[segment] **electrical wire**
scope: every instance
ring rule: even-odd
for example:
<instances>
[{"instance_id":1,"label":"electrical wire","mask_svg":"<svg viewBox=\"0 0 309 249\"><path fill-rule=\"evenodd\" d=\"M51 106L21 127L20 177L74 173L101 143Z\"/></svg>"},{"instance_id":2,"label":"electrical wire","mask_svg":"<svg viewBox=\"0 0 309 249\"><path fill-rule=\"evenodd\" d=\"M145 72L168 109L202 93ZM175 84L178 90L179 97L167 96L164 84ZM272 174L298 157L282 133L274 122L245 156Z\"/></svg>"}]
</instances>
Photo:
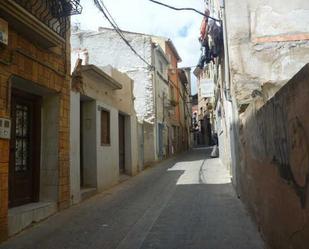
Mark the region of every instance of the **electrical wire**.
<instances>
[{"instance_id":1,"label":"electrical wire","mask_svg":"<svg viewBox=\"0 0 309 249\"><path fill-rule=\"evenodd\" d=\"M179 8L165 4L161 2L154 0L147 0L149 1L159 5L161 5L168 8L178 11L193 11L205 17L209 17L208 18L213 20L216 21L221 22L221 20L215 18L205 14L203 12L196 10L198 9L190 8Z\"/></svg>"},{"instance_id":2,"label":"electrical wire","mask_svg":"<svg viewBox=\"0 0 309 249\"><path fill-rule=\"evenodd\" d=\"M130 49L151 69L155 70L155 67L148 63L132 46L128 40L127 40L122 32L122 31L117 24L115 20L110 13L102 0L94 0L94 2L97 7L103 14L108 21L115 30L117 33ZM171 69L192 68L198 67L195 65L193 66L187 66L179 68L168 68ZM184 97L182 96L181 96L182 98Z\"/></svg>"},{"instance_id":3,"label":"electrical wire","mask_svg":"<svg viewBox=\"0 0 309 249\"><path fill-rule=\"evenodd\" d=\"M154 66L153 66L146 61L132 46L128 40L127 40L119 27L115 21L112 17L110 13L107 9L102 0L94 0L94 2L96 6L103 14L108 21L117 33L125 43L132 51L135 55L141 59L150 69L154 69Z\"/></svg>"},{"instance_id":4,"label":"electrical wire","mask_svg":"<svg viewBox=\"0 0 309 249\"><path fill-rule=\"evenodd\" d=\"M147 62L132 46L128 40L125 37L122 31L119 27L115 20L112 16L111 14L102 0L94 0L94 2L96 6L103 14L108 21L117 33L126 44L132 51L135 54L151 69L155 69L155 67ZM184 66L184 68L193 68L198 67L195 65L193 66ZM169 68L172 69L179 69L177 68Z\"/></svg>"}]
</instances>

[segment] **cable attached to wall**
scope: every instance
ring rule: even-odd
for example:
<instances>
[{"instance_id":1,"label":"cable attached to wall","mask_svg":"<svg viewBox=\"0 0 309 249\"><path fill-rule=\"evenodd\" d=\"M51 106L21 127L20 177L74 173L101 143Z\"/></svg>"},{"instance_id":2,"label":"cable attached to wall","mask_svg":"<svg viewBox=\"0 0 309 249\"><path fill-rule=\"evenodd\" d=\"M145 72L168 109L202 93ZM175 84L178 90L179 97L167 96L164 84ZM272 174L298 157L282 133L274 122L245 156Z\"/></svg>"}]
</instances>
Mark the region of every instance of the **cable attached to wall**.
<instances>
[{"instance_id":1,"label":"cable attached to wall","mask_svg":"<svg viewBox=\"0 0 309 249\"><path fill-rule=\"evenodd\" d=\"M179 8L165 4L161 2L154 0L147 0L149 1L162 6L178 11L193 11L203 16L218 22L220 22L222 21L218 19L205 14L205 13L202 12L197 10L198 9L190 8Z\"/></svg>"},{"instance_id":2,"label":"cable attached to wall","mask_svg":"<svg viewBox=\"0 0 309 249\"><path fill-rule=\"evenodd\" d=\"M141 59L151 70L154 70L154 66L147 62L133 47L130 43L125 37L121 30L115 21L112 17L110 13L105 6L102 0L94 0L94 2L96 6L103 14L108 21L120 37L125 43L132 51L135 55Z\"/></svg>"}]
</instances>

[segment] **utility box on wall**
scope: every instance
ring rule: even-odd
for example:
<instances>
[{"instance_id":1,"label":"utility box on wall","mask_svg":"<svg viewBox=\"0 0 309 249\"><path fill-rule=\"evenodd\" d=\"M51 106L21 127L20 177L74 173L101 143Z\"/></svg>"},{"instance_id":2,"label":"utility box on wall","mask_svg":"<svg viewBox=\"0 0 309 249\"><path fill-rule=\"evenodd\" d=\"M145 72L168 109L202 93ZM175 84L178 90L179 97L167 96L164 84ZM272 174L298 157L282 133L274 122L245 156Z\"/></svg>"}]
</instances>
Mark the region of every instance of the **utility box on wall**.
<instances>
[{"instance_id":1,"label":"utility box on wall","mask_svg":"<svg viewBox=\"0 0 309 249\"><path fill-rule=\"evenodd\" d=\"M8 23L4 20L0 18L0 46L1 44L8 45Z\"/></svg>"},{"instance_id":2,"label":"utility box on wall","mask_svg":"<svg viewBox=\"0 0 309 249\"><path fill-rule=\"evenodd\" d=\"M10 133L11 129L11 121L8 119L0 118L0 139L10 139L11 131Z\"/></svg>"}]
</instances>

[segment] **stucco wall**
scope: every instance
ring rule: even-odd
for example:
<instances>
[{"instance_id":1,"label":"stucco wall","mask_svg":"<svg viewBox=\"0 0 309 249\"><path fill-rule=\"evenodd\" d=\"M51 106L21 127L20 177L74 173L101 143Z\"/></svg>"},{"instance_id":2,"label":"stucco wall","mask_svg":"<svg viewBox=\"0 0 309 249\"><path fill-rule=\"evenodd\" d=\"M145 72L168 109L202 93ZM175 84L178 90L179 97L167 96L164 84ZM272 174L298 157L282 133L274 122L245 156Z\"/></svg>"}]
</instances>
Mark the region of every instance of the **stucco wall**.
<instances>
[{"instance_id":1,"label":"stucco wall","mask_svg":"<svg viewBox=\"0 0 309 249\"><path fill-rule=\"evenodd\" d=\"M267 240L273 249L303 249L308 248L309 240L309 188L309 120L307 108L309 104L309 63L265 104L262 98L255 99L255 102L250 105L241 117L241 151L243 156L240 169L241 197L248 205Z\"/></svg>"},{"instance_id":2,"label":"stucco wall","mask_svg":"<svg viewBox=\"0 0 309 249\"><path fill-rule=\"evenodd\" d=\"M73 33L71 37L72 51L72 61L75 62L78 57L84 58L87 64L93 64L101 68L110 65L120 71L127 74L129 78L134 81L133 87L134 107L137 118L141 125L145 120L145 123L154 125L155 121L154 81L153 74L150 68L131 51L114 30L106 28L100 28L99 31L81 32ZM136 50L149 64L153 64L152 51L152 44L151 37L147 35L129 32L125 32L125 36ZM149 138L141 144L148 144L147 148L143 148L139 146L139 154L148 153L147 155L142 156L147 164L156 160L156 131L153 131L155 125L151 130L152 138L148 133L145 137ZM142 163L143 159L138 161ZM137 139L141 140L142 136ZM143 130L147 131L148 129Z\"/></svg>"},{"instance_id":3,"label":"stucco wall","mask_svg":"<svg viewBox=\"0 0 309 249\"><path fill-rule=\"evenodd\" d=\"M82 118L80 121L80 129L82 129L82 138L83 148L81 152L83 161L81 162L83 166L83 187L87 187L96 188L98 185L98 160L96 151L97 147L96 143L97 137L101 137L97 129L97 105L95 99L90 101L83 101L80 106L82 114Z\"/></svg>"},{"instance_id":4,"label":"stucco wall","mask_svg":"<svg viewBox=\"0 0 309 249\"><path fill-rule=\"evenodd\" d=\"M71 182L71 197L74 204L80 201L80 154L83 153L83 187L89 187L96 188L99 192L115 184L119 181L119 144L118 115L121 114L125 116L125 173L131 175L138 173L138 156L137 119L135 113L133 102L133 81L128 76L109 66L102 69L102 74L105 72L121 85L122 89L114 89L111 87L107 77L99 77L92 69L81 73L81 77L82 81L80 89L81 93L71 92L71 106L72 110L71 117ZM111 143L108 145L101 145L101 110L107 110L110 114L110 135ZM83 129L82 138L83 149L81 153L80 143L80 129ZM82 118L80 121L80 109L82 112Z\"/></svg>"},{"instance_id":5,"label":"stucco wall","mask_svg":"<svg viewBox=\"0 0 309 249\"><path fill-rule=\"evenodd\" d=\"M226 17L231 75L232 85L238 104L250 103L252 90L263 90L264 98L269 98L297 72L309 61L309 2L299 0L295 1L283 0L270 1L262 0L234 0L230 1L225 1L226 7Z\"/></svg>"},{"instance_id":6,"label":"stucco wall","mask_svg":"<svg viewBox=\"0 0 309 249\"><path fill-rule=\"evenodd\" d=\"M118 112L115 108L104 103L100 101L97 101L96 116L96 144L97 170L97 188L99 192L117 183L119 179L119 147L118 124ZM101 114L100 107L110 112L110 145L101 145L101 129L100 131L101 123Z\"/></svg>"},{"instance_id":7,"label":"stucco wall","mask_svg":"<svg viewBox=\"0 0 309 249\"><path fill-rule=\"evenodd\" d=\"M71 203L74 204L78 203L80 200L80 152L81 154L80 147L80 93L71 91L70 102L70 159L70 185Z\"/></svg>"}]
</instances>

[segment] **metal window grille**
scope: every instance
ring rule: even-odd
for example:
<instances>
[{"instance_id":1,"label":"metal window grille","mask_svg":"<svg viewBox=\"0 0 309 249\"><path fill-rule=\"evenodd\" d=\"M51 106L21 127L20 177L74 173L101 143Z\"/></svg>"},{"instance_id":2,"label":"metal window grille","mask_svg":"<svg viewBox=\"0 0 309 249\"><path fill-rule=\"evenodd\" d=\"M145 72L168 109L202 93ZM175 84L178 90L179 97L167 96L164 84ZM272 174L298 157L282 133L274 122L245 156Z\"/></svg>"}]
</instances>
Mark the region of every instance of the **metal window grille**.
<instances>
[{"instance_id":1,"label":"metal window grille","mask_svg":"<svg viewBox=\"0 0 309 249\"><path fill-rule=\"evenodd\" d=\"M68 17L72 15L79 14L82 12L82 7L80 4L80 0L12 0L14 1L30 13L40 21L59 35L64 38L65 38L68 27Z\"/></svg>"}]
</instances>

